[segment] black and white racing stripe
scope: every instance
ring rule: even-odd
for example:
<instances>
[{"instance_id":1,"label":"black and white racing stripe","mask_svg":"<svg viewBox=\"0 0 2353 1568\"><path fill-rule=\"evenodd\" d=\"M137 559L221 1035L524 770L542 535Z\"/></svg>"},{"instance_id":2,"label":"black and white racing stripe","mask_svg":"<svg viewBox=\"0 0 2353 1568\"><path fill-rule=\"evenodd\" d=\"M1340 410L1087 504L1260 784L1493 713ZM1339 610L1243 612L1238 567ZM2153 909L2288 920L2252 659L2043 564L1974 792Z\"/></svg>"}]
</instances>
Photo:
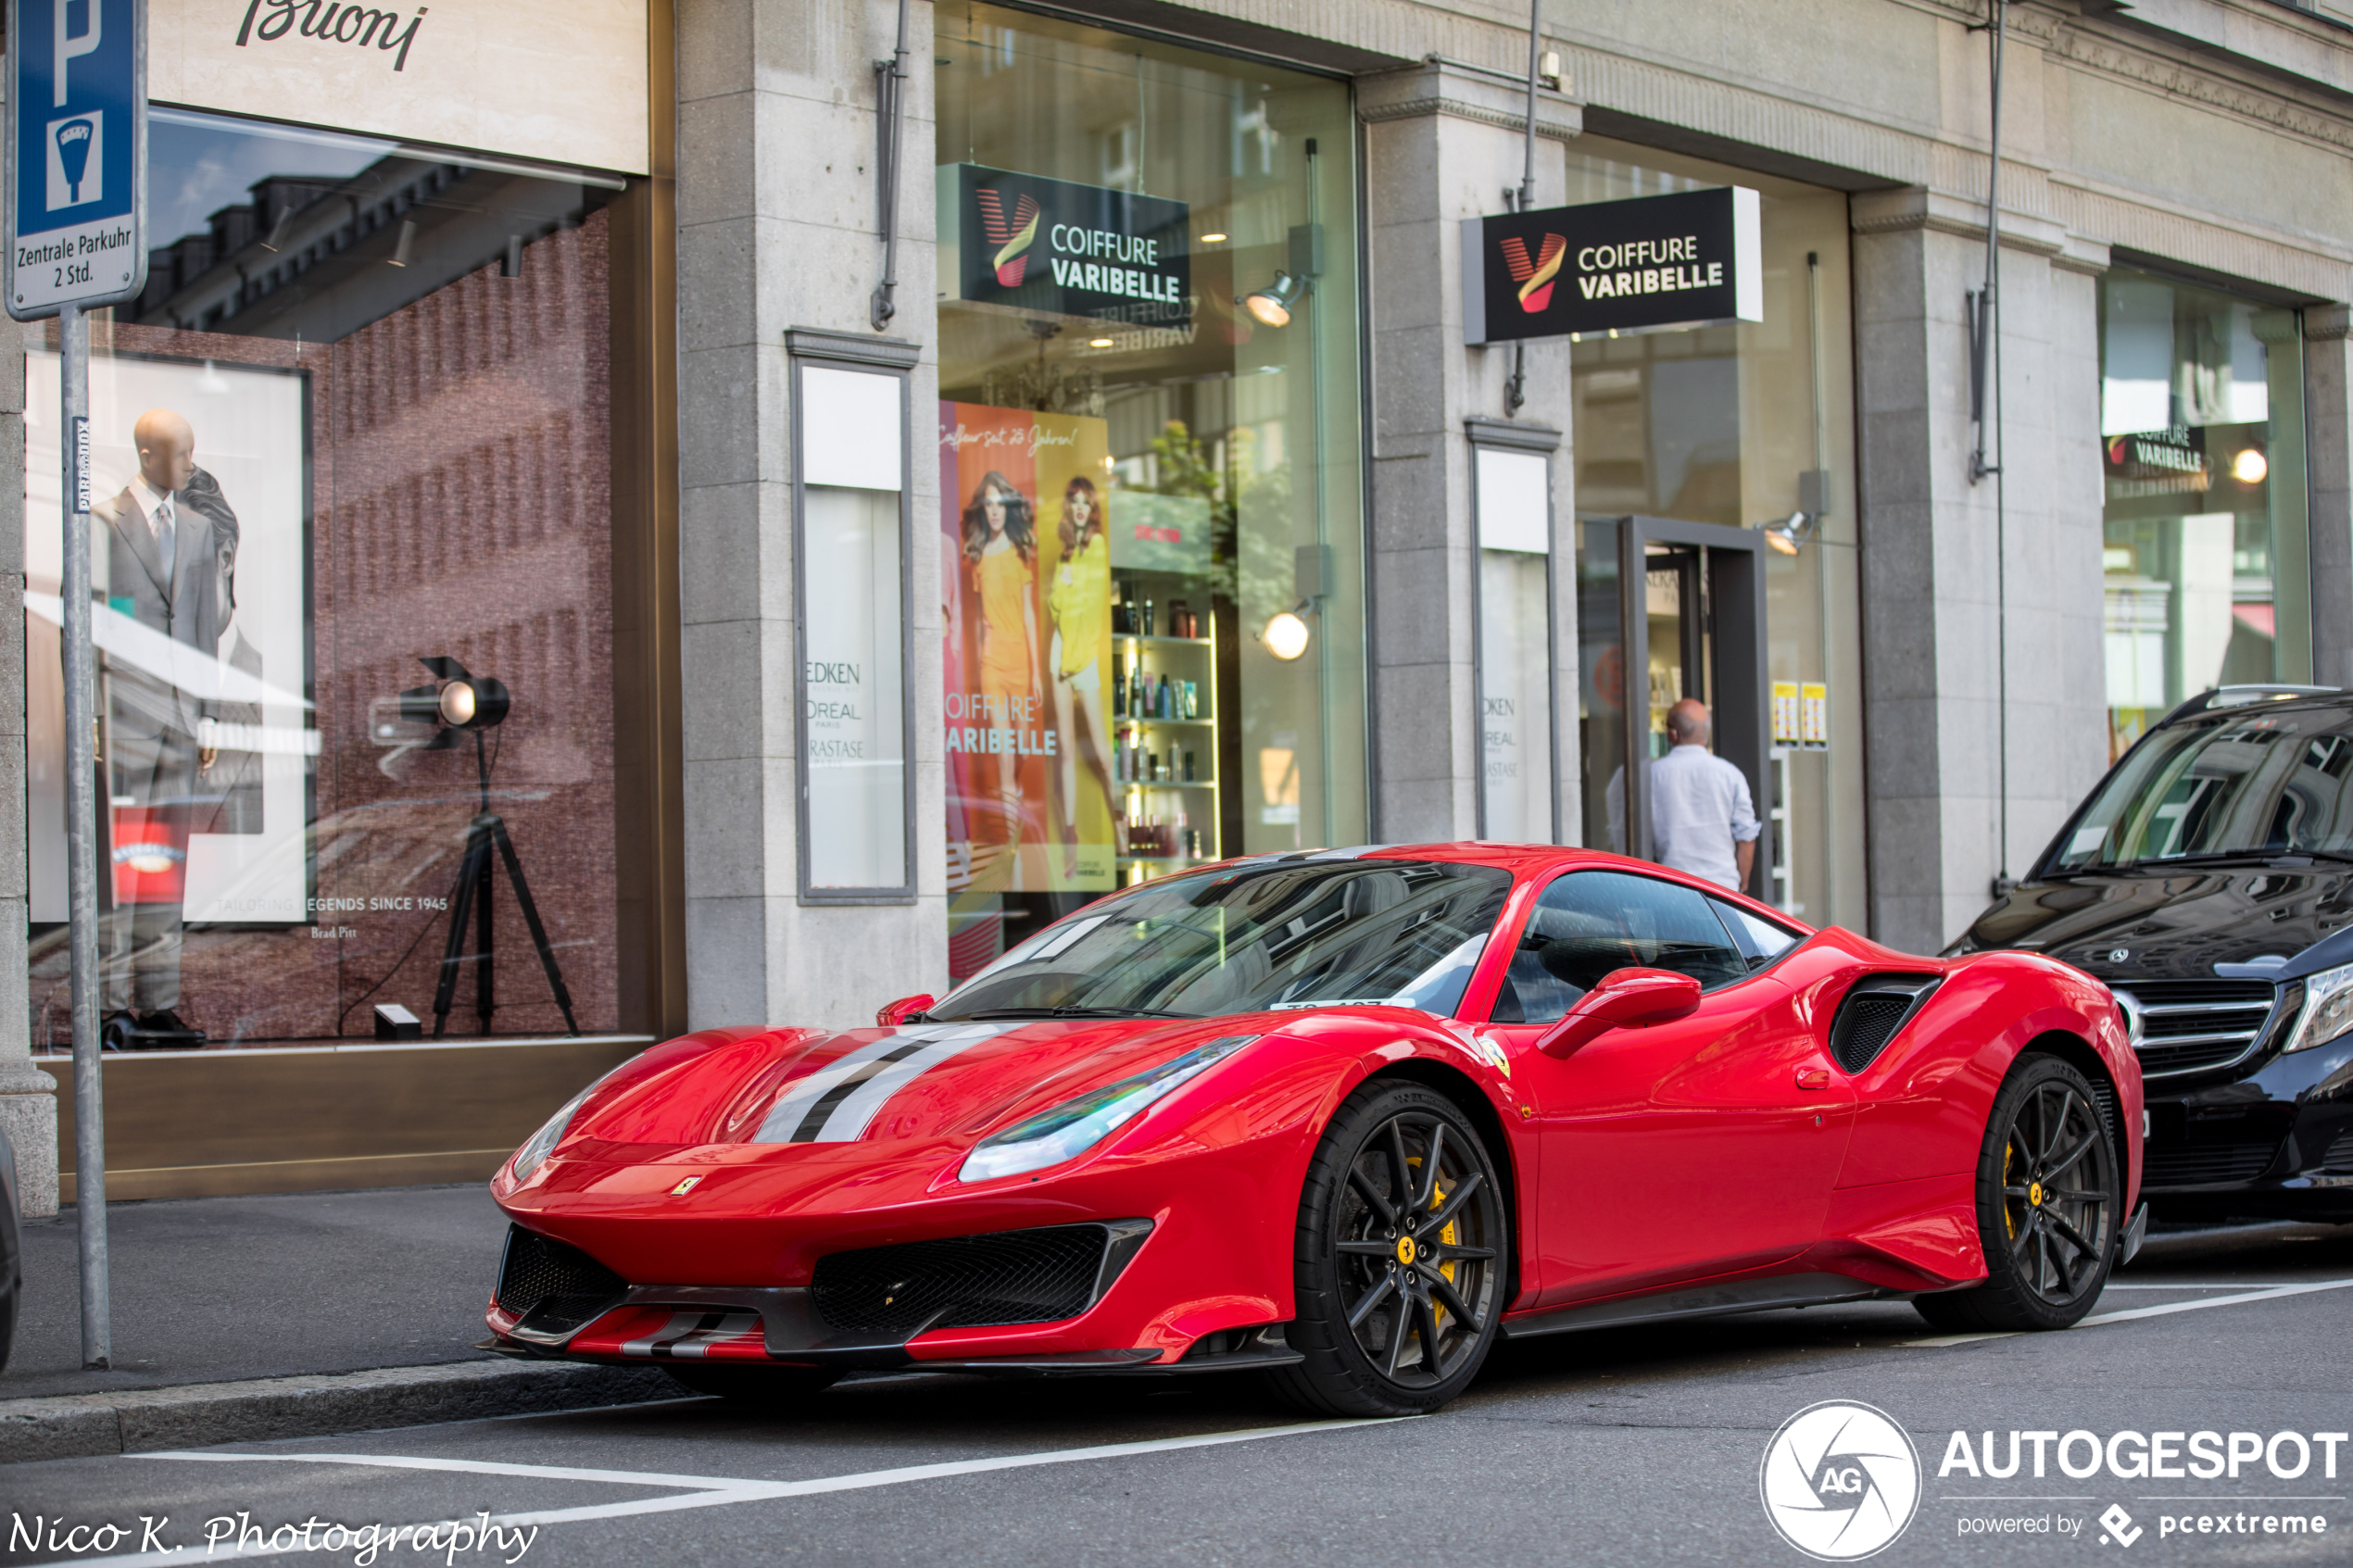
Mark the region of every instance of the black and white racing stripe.
<instances>
[{"instance_id":1,"label":"black and white racing stripe","mask_svg":"<svg viewBox=\"0 0 2353 1568\"><path fill-rule=\"evenodd\" d=\"M623 1342L620 1349L623 1355L659 1359L705 1359L711 1345L760 1331L762 1323L758 1313L749 1311L673 1311L665 1325L652 1334Z\"/></svg>"},{"instance_id":2,"label":"black and white racing stripe","mask_svg":"<svg viewBox=\"0 0 2353 1568\"><path fill-rule=\"evenodd\" d=\"M757 1144L853 1141L862 1135L885 1103L909 1083L948 1060L1013 1027L1006 1022L924 1027L900 1032L854 1049L837 1060L791 1084L780 1094L749 1141Z\"/></svg>"}]
</instances>

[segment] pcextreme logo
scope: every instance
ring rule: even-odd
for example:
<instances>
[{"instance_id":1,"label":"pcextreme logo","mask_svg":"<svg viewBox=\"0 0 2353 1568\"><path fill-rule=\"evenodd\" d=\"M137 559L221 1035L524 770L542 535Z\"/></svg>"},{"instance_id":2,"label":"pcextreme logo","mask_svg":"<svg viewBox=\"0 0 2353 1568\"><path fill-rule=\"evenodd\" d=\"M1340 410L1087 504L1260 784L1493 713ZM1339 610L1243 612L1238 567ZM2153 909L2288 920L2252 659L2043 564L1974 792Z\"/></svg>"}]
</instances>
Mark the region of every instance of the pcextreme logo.
<instances>
[{"instance_id":1,"label":"pcextreme logo","mask_svg":"<svg viewBox=\"0 0 2353 1568\"><path fill-rule=\"evenodd\" d=\"M1003 209L1003 200L999 190L984 187L975 191L984 231L989 244L998 247L992 260L999 285L1010 288L1022 284L1028 259L1025 254L1038 233L1038 206L1033 195L1023 194L1016 198L1009 220Z\"/></svg>"},{"instance_id":2,"label":"pcextreme logo","mask_svg":"<svg viewBox=\"0 0 2353 1568\"><path fill-rule=\"evenodd\" d=\"M1549 232L1543 235L1537 257L1531 262L1526 241L1518 236L1505 236L1500 242L1509 276L1518 285L1517 295L1522 310L1530 315L1541 313L1550 302L1554 282L1561 269L1567 247L1567 237Z\"/></svg>"},{"instance_id":3,"label":"pcextreme logo","mask_svg":"<svg viewBox=\"0 0 2353 1568\"><path fill-rule=\"evenodd\" d=\"M1825 1562L1848 1562L1869 1557L1898 1539L1912 1522L1921 1497L1921 1464L1907 1432L1889 1415L1870 1405L1849 1401L1823 1401L1801 1411L1780 1427L1768 1446L1759 1467L1760 1496L1768 1520L1789 1544L1809 1556Z\"/></svg>"}]
</instances>

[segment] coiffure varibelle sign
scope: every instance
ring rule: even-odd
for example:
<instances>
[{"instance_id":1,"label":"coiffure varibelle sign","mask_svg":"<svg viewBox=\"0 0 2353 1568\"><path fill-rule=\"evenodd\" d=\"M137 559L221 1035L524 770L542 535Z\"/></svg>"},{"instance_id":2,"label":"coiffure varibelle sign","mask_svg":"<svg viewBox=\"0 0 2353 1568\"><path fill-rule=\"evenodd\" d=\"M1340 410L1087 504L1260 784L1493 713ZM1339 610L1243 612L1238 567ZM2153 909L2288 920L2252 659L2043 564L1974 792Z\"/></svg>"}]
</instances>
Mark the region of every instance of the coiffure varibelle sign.
<instances>
[{"instance_id":1,"label":"coiffure varibelle sign","mask_svg":"<svg viewBox=\"0 0 2353 1568\"><path fill-rule=\"evenodd\" d=\"M1189 208L1187 203L965 164L937 168L939 270L945 297L1056 315L1078 316L1154 326L1181 326L1192 319L1189 277Z\"/></svg>"},{"instance_id":2,"label":"coiffure varibelle sign","mask_svg":"<svg viewBox=\"0 0 2353 1568\"><path fill-rule=\"evenodd\" d=\"M628 173L648 171L648 25L645 0L149 0L148 88L150 102L324 126L371 135Z\"/></svg>"},{"instance_id":3,"label":"coiffure varibelle sign","mask_svg":"<svg viewBox=\"0 0 2353 1568\"><path fill-rule=\"evenodd\" d=\"M1726 187L1466 220L1463 225L1466 342L1477 344L1581 332L1658 329L1763 319L1758 194L1748 188Z\"/></svg>"}]
</instances>

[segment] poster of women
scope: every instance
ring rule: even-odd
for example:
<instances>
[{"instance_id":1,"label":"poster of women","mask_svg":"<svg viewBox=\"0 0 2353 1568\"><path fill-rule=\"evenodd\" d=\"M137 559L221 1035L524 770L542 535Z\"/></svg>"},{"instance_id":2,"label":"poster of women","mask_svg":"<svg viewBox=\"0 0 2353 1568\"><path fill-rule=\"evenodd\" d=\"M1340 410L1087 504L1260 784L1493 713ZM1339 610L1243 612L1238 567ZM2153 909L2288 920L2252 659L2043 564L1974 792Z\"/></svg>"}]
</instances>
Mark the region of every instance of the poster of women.
<instances>
[{"instance_id":1,"label":"poster of women","mask_svg":"<svg viewBox=\"0 0 2353 1568\"><path fill-rule=\"evenodd\" d=\"M956 892L1096 892L1114 886L1114 809L1106 693L1113 677L1107 521L1108 426L1103 420L949 402L940 405L949 884Z\"/></svg>"}]
</instances>

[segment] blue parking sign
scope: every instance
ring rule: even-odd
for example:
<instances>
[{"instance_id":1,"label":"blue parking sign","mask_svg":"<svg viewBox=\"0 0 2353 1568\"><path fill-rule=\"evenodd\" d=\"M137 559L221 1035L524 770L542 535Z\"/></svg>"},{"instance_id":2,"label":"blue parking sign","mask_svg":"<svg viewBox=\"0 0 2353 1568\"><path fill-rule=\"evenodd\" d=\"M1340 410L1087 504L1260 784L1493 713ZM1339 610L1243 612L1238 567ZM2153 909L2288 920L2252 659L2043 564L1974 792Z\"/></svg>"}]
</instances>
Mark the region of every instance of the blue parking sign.
<instances>
[{"instance_id":1,"label":"blue parking sign","mask_svg":"<svg viewBox=\"0 0 2353 1568\"><path fill-rule=\"evenodd\" d=\"M68 303L89 309L135 297L145 283L144 192L145 167L145 0L9 0L8 7L7 245L5 287L8 314L19 320L51 316Z\"/></svg>"}]
</instances>

